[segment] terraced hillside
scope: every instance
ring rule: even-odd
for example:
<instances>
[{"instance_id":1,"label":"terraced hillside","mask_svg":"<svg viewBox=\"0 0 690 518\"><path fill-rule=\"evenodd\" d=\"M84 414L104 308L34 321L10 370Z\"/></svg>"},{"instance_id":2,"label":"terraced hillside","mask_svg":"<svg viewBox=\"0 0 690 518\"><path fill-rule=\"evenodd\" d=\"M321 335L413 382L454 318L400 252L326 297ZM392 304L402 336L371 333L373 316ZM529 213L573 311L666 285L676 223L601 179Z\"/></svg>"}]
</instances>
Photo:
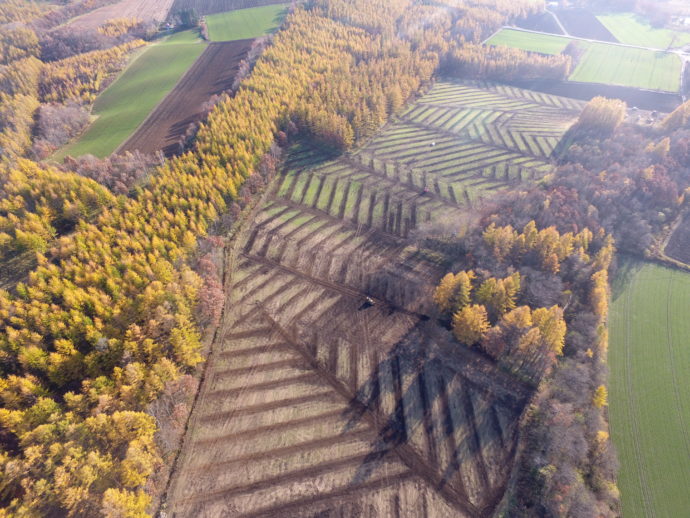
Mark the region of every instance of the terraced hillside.
<instances>
[{"instance_id":1,"label":"terraced hillside","mask_svg":"<svg viewBox=\"0 0 690 518\"><path fill-rule=\"evenodd\" d=\"M531 394L530 389L475 352L455 345L448 331L432 320L430 293L443 271L407 242L406 236L422 221L461 214L488 192L542 175L552 167L548 157L577 113L579 103L501 86L441 83L360 151L324 164L315 153L304 150L289 157L285 174L230 257L225 320L208 361L207 372L169 494L167 510L174 517L256 516L427 517L489 517L503 496L516 453L519 419Z\"/></svg>"}]
</instances>

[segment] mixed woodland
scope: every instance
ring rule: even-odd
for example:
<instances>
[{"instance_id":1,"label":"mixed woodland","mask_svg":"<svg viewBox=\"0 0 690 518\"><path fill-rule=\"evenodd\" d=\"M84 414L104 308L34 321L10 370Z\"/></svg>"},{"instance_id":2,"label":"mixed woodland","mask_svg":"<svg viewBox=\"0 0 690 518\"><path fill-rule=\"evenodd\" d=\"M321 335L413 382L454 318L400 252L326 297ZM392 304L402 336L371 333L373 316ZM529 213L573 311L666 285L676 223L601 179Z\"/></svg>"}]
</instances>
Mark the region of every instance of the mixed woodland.
<instances>
[{"instance_id":1,"label":"mixed woodland","mask_svg":"<svg viewBox=\"0 0 690 518\"><path fill-rule=\"evenodd\" d=\"M160 438L162 428L184 426L185 407L195 386L190 375L203 360L201 338L204 326L218 321L223 299L217 271L204 254L220 221L237 216L275 171L280 145L305 137L337 153L361 144L441 73L463 78L566 77L571 65L569 56L549 58L525 52L482 47L479 43L507 21L544 9L542 0L313 0L294 7L234 92L217 99L188 149L170 161L139 155L70 159L58 167L40 162L87 125L89 104L150 34L151 27L123 19L82 35L62 29L63 21L108 2L85 0L49 8L40 3L10 0L0 5L0 261L31 254L37 265L0 294L0 516L143 517L153 513L151 496L163 490L155 476L169 453ZM426 245L446 255L450 271L435 293L440 315L452 328L459 343L476 348L536 388L527 417L517 476L505 505L508 516L613 516L617 515L616 464L606 427L606 324L609 278L615 265L614 249L643 255L658 230L679 212L690 178L690 107L681 107L659 128L643 130L623 124L624 105L597 99L584 112L556 171L537 185L493 199L474 228L461 238L428 238Z\"/></svg>"}]
</instances>

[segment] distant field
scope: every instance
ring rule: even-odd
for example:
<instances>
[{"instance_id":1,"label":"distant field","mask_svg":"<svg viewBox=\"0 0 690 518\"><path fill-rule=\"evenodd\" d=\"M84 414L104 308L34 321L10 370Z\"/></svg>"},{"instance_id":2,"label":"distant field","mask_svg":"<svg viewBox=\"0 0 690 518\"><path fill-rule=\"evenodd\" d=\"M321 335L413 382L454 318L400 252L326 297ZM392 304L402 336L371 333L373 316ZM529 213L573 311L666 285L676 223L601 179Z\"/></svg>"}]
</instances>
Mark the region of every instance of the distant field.
<instances>
[{"instance_id":1,"label":"distant field","mask_svg":"<svg viewBox=\"0 0 690 518\"><path fill-rule=\"evenodd\" d=\"M545 54L557 54L563 51L570 41L577 41L586 50L578 65L568 79L574 81L606 84L672 92L678 92L680 88L680 78L682 67L682 61L676 54L633 48L603 43L595 43L579 40L572 40L565 37L524 32L505 28L489 40L487 44L508 46Z\"/></svg>"},{"instance_id":2,"label":"distant field","mask_svg":"<svg viewBox=\"0 0 690 518\"><path fill-rule=\"evenodd\" d=\"M279 26L285 16L288 4L276 4L264 6L237 10L206 16L210 39L214 41L228 41L255 38L271 33Z\"/></svg>"},{"instance_id":3,"label":"distant field","mask_svg":"<svg viewBox=\"0 0 690 518\"><path fill-rule=\"evenodd\" d=\"M690 307L690 274L650 264L638 264L629 268L627 278L611 307L609 360L611 372L609 406L610 423L613 441L618 451L621 466L619 481L625 518L674 517L686 516L690 507L690 390L690 323L686 313Z\"/></svg>"},{"instance_id":4,"label":"distant field","mask_svg":"<svg viewBox=\"0 0 690 518\"><path fill-rule=\"evenodd\" d=\"M596 43L591 43L582 59L569 78L574 81L607 83L615 85L676 92L680 90L680 78L682 63L679 57L674 54Z\"/></svg>"},{"instance_id":5,"label":"distant field","mask_svg":"<svg viewBox=\"0 0 690 518\"><path fill-rule=\"evenodd\" d=\"M501 31L488 40L487 44L499 46L507 46L517 48L528 51L555 55L563 52L571 40L566 37L558 36L554 35L538 34L508 29Z\"/></svg>"},{"instance_id":6,"label":"distant field","mask_svg":"<svg viewBox=\"0 0 690 518\"><path fill-rule=\"evenodd\" d=\"M662 49L666 49L670 47L680 47L686 44L690 43L690 33L686 33L662 29L653 28L646 20L632 13L617 14L601 15L597 17L620 42L633 45Z\"/></svg>"},{"instance_id":7,"label":"distant field","mask_svg":"<svg viewBox=\"0 0 690 518\"><path fill-rule=\"evenodd\" d=\"M154 108L167 94L206 48L190 31L174 34L166 40L147 49L135 59L120 77L98 97L94 105L93 113L97 118L79 139L56 153L53 158L59 161L67 155L76 156L92 154L101 158L110 154L132 134Z\"/></svg>"}]
</instances>

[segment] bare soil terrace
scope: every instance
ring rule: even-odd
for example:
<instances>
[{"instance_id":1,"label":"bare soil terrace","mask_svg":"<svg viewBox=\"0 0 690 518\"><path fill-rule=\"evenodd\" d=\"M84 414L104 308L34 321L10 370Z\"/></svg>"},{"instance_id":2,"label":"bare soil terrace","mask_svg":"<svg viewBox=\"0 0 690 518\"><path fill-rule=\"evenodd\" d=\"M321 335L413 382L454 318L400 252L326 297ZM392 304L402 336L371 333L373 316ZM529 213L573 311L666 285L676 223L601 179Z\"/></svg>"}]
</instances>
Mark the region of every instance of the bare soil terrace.
<instances>
[{"instance_id":1,"label":"bare soil terrace","mask_svg":"<svg viewBox=\"0 0 690 518\"><path fill-rule=\"evenodd\" d=\"M407 238L424 221L460 216L490 191L538 178L551 168L550 156L581 105L577 102L496 85L441 83L362 149L328 163L308 147L292 152L278 184L239 241L227 267L226 310L220 332L207 361L206 373L167 497L166 508L169 517L233 517L482 518L491 516L503 497L513 469L518 444L520 419L533 391L477 352L459 346L435 320L431 292L446 269L430 261Z\"/></svg>"},{"instance_id":2,"label":"bare soil terrace","mask_svg":"<svg viewBox=\"0 0 690 518\"><path fill-rule=\"evenodd\" d=\"M139 150L145 153L154 153L160 150L167 156L171 156L181 151L180 142L190 124L197 122L204 117L203 104L213 96L230 89L238 70L240 63L251 47L252 39L211 43L175 87L156 108L128 140L119 148L119 152Z\"/></svg>"}]
</instances>

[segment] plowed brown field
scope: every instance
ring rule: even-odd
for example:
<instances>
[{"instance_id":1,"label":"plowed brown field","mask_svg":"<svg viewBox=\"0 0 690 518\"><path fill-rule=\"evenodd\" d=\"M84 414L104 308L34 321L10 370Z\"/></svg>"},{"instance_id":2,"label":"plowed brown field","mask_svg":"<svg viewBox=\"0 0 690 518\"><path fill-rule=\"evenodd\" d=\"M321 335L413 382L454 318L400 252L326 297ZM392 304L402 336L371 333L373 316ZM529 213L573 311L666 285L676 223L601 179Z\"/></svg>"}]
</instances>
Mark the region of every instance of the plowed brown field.
<instances>
[{"instance_id":1,"label":"plowed brown field","mask_svg":"<svg viewBox=\"0 0 690 518\"><path fill-rule=\"evenodd\" d=\"M179 142L190 124L199 121L203 116L202 105L214 95L219 94L230 88L237 72L240 61L245 57L252 43L252 39L227 42L210 43L208 47L175 87L154 110L144 122L126 142L119 148L118 152L138 150L147 153L153 153L162 150L167 157L173 155L181 150Z\"/></svg>"}]
</instances>

